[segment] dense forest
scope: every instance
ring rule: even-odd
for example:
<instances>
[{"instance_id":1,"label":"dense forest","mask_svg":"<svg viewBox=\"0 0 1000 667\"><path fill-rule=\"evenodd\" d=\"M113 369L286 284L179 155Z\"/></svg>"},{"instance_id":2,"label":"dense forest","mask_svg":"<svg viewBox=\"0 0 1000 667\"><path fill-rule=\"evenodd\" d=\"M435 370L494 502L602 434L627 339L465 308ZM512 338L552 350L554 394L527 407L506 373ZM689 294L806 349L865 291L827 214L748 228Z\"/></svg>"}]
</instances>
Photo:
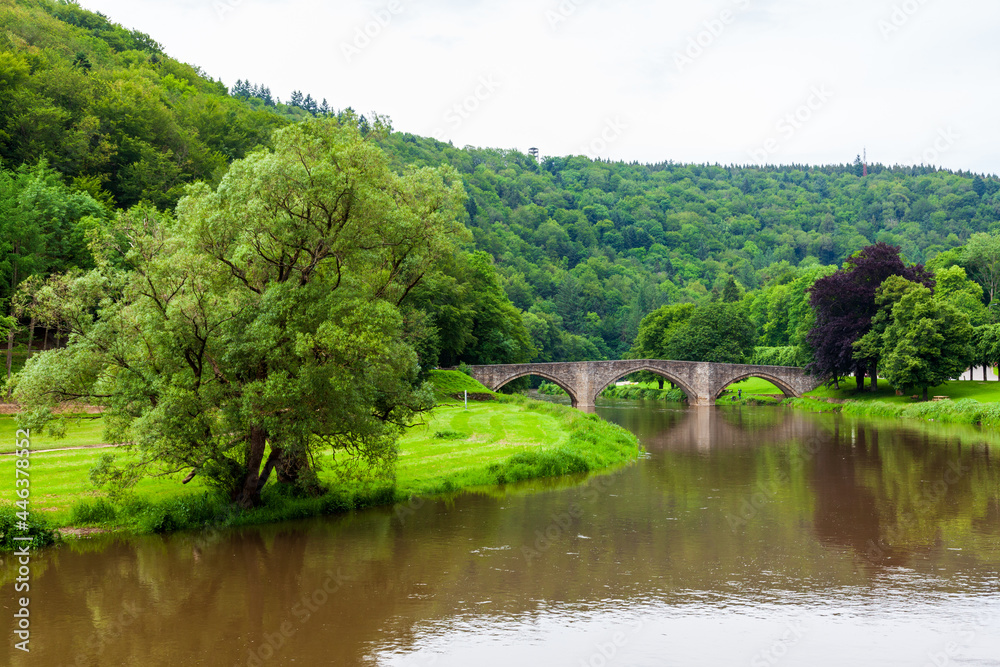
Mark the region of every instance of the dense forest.
<instances>
[{"instance_id":1,"label":"dense forest","mask_svg":"<svg viewBox=\"0 0 1000 667\"><path fill-rule=\"evenodd\" d=\"M266 85L240 80L230 89L197 68L171 59L154 39L64 0L0 0L0 298L5 312L18 316L17 344L22 347L35 323L15 295L23 281L92 265L87 234L138 204L170 213L189 185L200 180L215 188L231 163L270 143L275 130L318 115L350 120L382 146L394 170L451 165L465 189L463 252L414 290L409 299L429 334L417 345L425 365L507 361L615 358L631 353L644 317L666 304L710 304L734 286L753 322L757 347L804 347L812 316L804 291L859 250L876 242L900 247L908 265L954 255L976 232L1000 232L1000 180L994 175L953 172L926 166L864 166L845 149L846 164L769 166L611 163L578 156L535 158L515 150L458 147L403 132L370 132L382 119L359 117L295 90L283 104Z\"/></svg>"}]
</instances>

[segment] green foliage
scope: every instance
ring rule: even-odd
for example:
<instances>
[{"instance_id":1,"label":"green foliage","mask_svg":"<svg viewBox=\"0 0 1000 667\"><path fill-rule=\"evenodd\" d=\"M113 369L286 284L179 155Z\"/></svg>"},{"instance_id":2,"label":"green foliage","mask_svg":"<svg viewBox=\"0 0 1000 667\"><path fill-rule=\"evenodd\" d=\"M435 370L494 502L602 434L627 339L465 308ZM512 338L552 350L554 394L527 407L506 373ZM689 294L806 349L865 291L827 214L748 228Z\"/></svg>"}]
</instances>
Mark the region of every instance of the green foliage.
<instances>
[{"instance_id":1,"label":"green foliage","mask_svg":"<svg viewBox=\"0 0 1000 667\"><path fill-rule=\"evenodd\" d=\"M671 330L666 343L667 359L724 363L743 363L749 360L753 354L756 335L753 323L748 316L743 304L718 301L696 308L684 324Z\"/></svg>"},{"instance_id":2,"label":"green foliage","mask_svg":"<svg viewBox=\"0 0 1000 667\"><path fill-rule=\"evenodd\" d=\"M20 283L31 276L63 272L75 267L93 267L93 261L87 248L86 230L96 227L108 215L104 207L87 193L73 189L64 183L61 175L43 161L31 167L25 165L13 172L0 169L0 300L11 300Z\"/></svg>"},{"instance_id":3,"label":"green foliage","mask_svg":"<svg viewBox=\"0 0 1000 667\"><path fill-rule=\"evenodd\" d=\"M383 145L396 172L415 166L453 165L468 196L461 215L474 240L468 250L489 253L490 269L475 265L464 251L417 287L404 325L424 369L458 360L515 359L528 355L539 361L616 358L626 355L636 339L642 318L664 304L705 303L714 292L724 303L747 299L763 346L802 346L810 315L800 298L811 277L877 240L901 245L909 261L955 261L983 287L989 304L1000 276L995 237L986 234L1000 222L1000 182L993 178L920 167L872 167L863 180L853 165L750 167L665 163L646 165L594 161L580 156L547 158L543 163L517 151L453 146L407 133L380 134L378 119L357 118L361 132ZM336 113L297 90L286 105L276 102L268 87L240 79L231 92L197 68L171 59L153 39L70 2L8 1L0 25L0 157L9 170L46 161L75 193L85 192L107 209L147 203L169 211L193 181L217 185L229 164L268 144L273 130L318 116L352 118L350 109ZM81 234L55 234L80 250ZM85 261L69 252L69 266ZM965 241L971 241L963 255L955 250Z\"/></svg>"},{"instance_id":4,"label":"green foliage","mask_svg":"<svg viewBox=\"0 0 1000 667\"><path fill-rule=\"evenodd\" d=\"M200 70L167 57L149 36L120 26L71 2L8 2L0 19L0 144L0 155L9 167L46 160L71 181L89 184L88 188L99 201L105 196L125 207L144 201L171 208L181 196L184 185L196 179L214 180L230 160L244 157L255 147L266 142L271 131L287 122L279 115L228 96L222 84L205 76Z\"/></svg>"},{"instance_id":5,"label":"green foliage","mask_svg":"<svg viewBox=\"0 0 1000 667\"><path fill-rule=\"evenodd\" d=\"M662 400L670 402L683 402L686 397L683 391L679 388L659 388L655 386L650 386L651 382L642 384L618 385L609 387L602 392L601 397L631 400ZM657 377L657 385L661 378Z\"/></svg>"},{"instance_id":6,"label":"green foliage","mask_svg":"<svg viewBox=\"0 0 1000 667\"><path fill-rule=\"evenodd\" d=\"M920 285L898 275L894 275L887 278L876 290L875 302L878 309L876 315L872 318L869 331L853 343L854 353L854 358L866 368L879 368L883 358L892 351L886 347L884 336L887 330L893 321L893 309L903 296Z\"/></svg>"},{"instance_id":7,"label":"green foliage","mask_svg":"<svg viewBox=\"0 0 1000 667\"><path fill-rule=\"evenodd\" d=\"M1000 324L989 324L975 327L973 334L973 343L975 350L975 359L977 363L986 366L997 366L1000 362Z\"/></svg>"},{"instance_id":8,"label":"green foliage","mask_svg":"<svg viewBox=\"0 0 1000 667\"><path fill-rule=\"evenodd\" d=\"M454 147L405 133L387 138L397 165L451 163L461 172L470 197L465 210L478 247L494 256L509 297L521 310L558 316L562 330L588 338L607 358L622 356L635 340L642 317L665 303L704 303L715 288L722 299L727 285L749 289L762 346L801 345L810 326L808 305L803 302L804 287L855 251L878 240L901 245L909 262L920 262L960 245L971 233L989 230L1000 218L1000 182L982 177L983 195L972 193L973 176L926 168L873 166L865 180L855 174L851 165L744 168L673 164L643 165L592 161L582 157L550 158L541 164L515 151ZM801 278L805 284L782 288L762 299L755 290L784 287Z\"/></svg>"},{"instance_id":9,"label":"green foliage","mask_svg":"<svg viewBox=\"0 0 1000 667\"><path fill-rule=\"evenodd\" d=\"M124 214L100 237L98 267L90 272L54 276L36 291L37 313L72 333L69 346L34 356L18 376L17 395L27 406L27 421L45 422L55 402L71 397L107 404L105 419L111 441L133 443L142 455L140 462L129 466L128 482L161 466L203 474L243 506L255 505L272 469L283 479L314 480L307 458L315 448L329 447L354 464L348 474L374 479L391 475L397 435L416 413L431 406L430 389L419 385L415 352L406 339L399 303L440 258L449 255L461 228L456 221L463 194L451 168L390 172L380 149L362 135L356 121L315 120L284 129L274 137L275 151L260 151L234 164L215 190L203 184L193 187L178 207L177 220L140 208Z\"/></svg>"},{"instance_id":10,"label":"green foliage","mask_svg":"<svg viewBox=\"0 0 1000 667\"><path fill-rule=\"evenodd\" d=\"M75 526L105 524L106 525L113 525L118 516L118 509L114 503L106 498L96 498L77 502L73 507L71 513L71 522Z\"/></svg>"},{"instance_id":11,"label":"green foliage","mask_svg":"<svg viewBox=\"0 0 1000 667\"><path fill-rule=\"evenodd\" d=\"M801 348L794 346L781 346L771 347L759 346L754 348L753 354L749 363L756 365L787 366L792 367L797 366L801 367L805 365L801 355Z\"/></svg>"},{"instance_id":12,"label":"green foliage","mask_svg":"<svg viewBox=\"0 0 1000 667\"><path fill-rule=\"evenodd\" d=\"M534 478L555 476L588 472L590 468L586 460L581 456L565 447L553 450L534 451L515 454L502 462L490 465L488 469L489 474L493 476L499 484L512 483Z\"/></svg>"},{"instance_id":13,"label":"green foliage","mask_svg":"<svg viewBox=\"0 0 1000 667\"><path fill-rule=\"evenodd\" d=\"M30 548L36 549L57 543L60 538L58 532L48 526L46 522L34 511L28 512L27 531L17 527L21 520L16 516L20 510L12 504L3 501L0 505L0 552L13 550L26 545ZM15 541L14 537L31 537L30 541L19 540Z\"/></svg>"},{"instance_id":14,"label":"green foliage","mask_svg":"<svg viewBox=\"0 0 1000 667\"><path fill-rule=\"evenodd\" d=\"M965 245L959 253L959 260L969 274L983 289L985 293L987 306L992 306L997 290L1000 286L1000 235L980 232L971 235Z\"/></svg>"},{"instance_id":15,"label":"green foliage","mask_svg":"<svg viewBox=\"0 0 1000 667\"><path fill-rule=\"evenodd\" d=\"M952 423L978 424L993 427L1000 426L1000 402L986 403L971 399L961 399L907 404L878 401L848 401L842 407L843 414L855 416L914 419Z\"/></svg>"},{"instance_id":16,"label":"green foliage","mask_svg":"<svg viewBox=\"0 0 1000 667\"><path fill-rule=\"evenodd\" d=\"M919 284L905 291L892 308L892 319L882 336L882 353L885 376L893 386L904 388L918 387L923 389L925 399L928 387L937 385L962 373L973 359L972 332L968 317L944 298L935 298L929 289Z\"/></svg>"},{"instance_id":17,"label":"green foliage","mask_svg":"<svg viewBox=\"0 0 1000 667\"><path fill-rule=\"evenodd\" d=\"M427 331L420 361L425 366L454 366L460 363L477 364L518 363L529 361L537 354L520 312L511 302L503 288L490 256L482 251L470 254L456 253L445 259L441 270L421 280L407 297L407 305L428 314Z\"/></svg>"},{"instance_id":18,"label":"green foliage","mask_svg":"<svg viewBox=\"0 0 1000 667\"><path fill-rule=\"evenodd\" d=\"M974 327L986 324L989 319L988 309L983 302L983 288L978 284L967 277L965 269L959 266L939 269L935 273L935 285L934 292L937 298L946 300L969 318L970 322Z\"/></svg>"},{"instance_id":19,"label":"green foliage","mask_svg":"<svg viewBox=\"0 0 1000 667\"><path fill-rule=\"evenodd\" d=\"M750 314L759 335L758 344L763 347L775 348L796 347L796 361L793 365L806 365L811 359L811 352L805 338L815 321L815 316L809 304L808 290L818 279L831 274L837 269L832 266L813 266L792 268L787 262L767 268L770 281L759 290L747 296Z\"/></svg>"},{"instance_id":20,"label":"green foliage","mask_svg":"<svg viewBox=\"0 0 1000 667\"><path fill-rule=\"evenodd\" d=\"M676 331L684 327L695 311L695 306L691 304L675 304L663 306L645 316L641 322L636 340L629 352L629 358L638 359L671 359L674 352L670 347L672 338Z\"/></svg>"}]
</instances>

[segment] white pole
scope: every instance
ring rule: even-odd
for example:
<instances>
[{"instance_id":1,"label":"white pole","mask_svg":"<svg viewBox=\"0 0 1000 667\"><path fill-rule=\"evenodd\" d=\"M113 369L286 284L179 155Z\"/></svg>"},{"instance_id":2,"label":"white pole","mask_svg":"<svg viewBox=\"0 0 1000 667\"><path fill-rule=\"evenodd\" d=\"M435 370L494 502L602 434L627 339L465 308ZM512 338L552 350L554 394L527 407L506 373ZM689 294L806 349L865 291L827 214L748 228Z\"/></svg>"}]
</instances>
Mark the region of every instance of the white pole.
<instances>
[{"instance_id":1,"label":"white pole","mask_svg":"<svg viewBox=\"0 0 1000 667\"><path fill-rule=\"evenodd\" d=\"M468 399L468 394L467 390L463 390L464 394L465 411L466 409L467 411Z\"/></svg>"}]
</instances>

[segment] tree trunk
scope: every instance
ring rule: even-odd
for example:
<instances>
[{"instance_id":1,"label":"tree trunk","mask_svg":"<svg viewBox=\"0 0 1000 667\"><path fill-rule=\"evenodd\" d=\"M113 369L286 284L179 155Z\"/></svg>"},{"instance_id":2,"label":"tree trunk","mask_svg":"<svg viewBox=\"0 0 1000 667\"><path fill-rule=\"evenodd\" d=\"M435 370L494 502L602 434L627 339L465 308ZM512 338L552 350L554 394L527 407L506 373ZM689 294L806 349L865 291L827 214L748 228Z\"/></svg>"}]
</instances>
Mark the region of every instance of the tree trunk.
<instances>
[{"instance_id":1,"label":"tree trunk","mask_svg":"<svg viewBox=\"0 0 1000 667\"><path fill-rule=\"evenodd\" d=\"M7 378L7 390L6 395L8 400L11 398L11 392L10 380L12 373L12 352L15 334L12 326L8 336L8 342L6 362Z\"/></svg>"},{"instance_id":2,"label":"tree trunk","mask_svg":"<svg viewBox=\"0 0 1000 667\"><path fill-rule=\"evenodd\" d=\"M983 382L987 381L987 366L985 362L984 361L983 368Z\"/></svg>"},{"instance_id":3,"label":"tree trunk","mask_svg":"<svg viewBox=\"0 0 1000 667\"><path fill-rule=\"evenodd\" d=\"M33 315L30 320L29 329L29 334L27 344L27 354L26 358L30 358L33 339L35 327L35 318Z\"/></svg>"},{"instance_id":4,"label":"tree trunk","mask_svg":"<svg viewBox=\"0 0 1000 667\"><path fill-rule=\"evenodd\" d=\"M257 485L257 493L261 494L269 478L271 473L282 454L281 448L272 445L271 453L265 463L264 468L259 478Z\"/></svg>"},{"instance_id":5,"label":"tree trunk","mask_svg":"<svg viewBox=\"0 0 1000 667\"><path fill-rule=\"evenodd\" d=\"M840 389L839 382L839 378L835 376L834 379L834 386L836 390L839 390Z\"/></svg>"},{"instance_id":6,"label":"tree trunk","mask_svg":"<svg viewBox=\"0 0 1000 667\"><path fill-rule=\"evenodd\" d=\"M861 371L857 371L855 375L856 379L856 386L859 393L864 391L865 373Z\"/></svg>"},{"instance_id":7,"label":"tree trunk","mask_svg":"<svg viewBox=\"0 0 1000 667\"><path fill-rule=\"evenodd\" d=\"M658 381L658 385L660 390L663 390L664 386L664 380L661 378L659 378Z\"/></svg>"},{"instance_id":8,"label":"tree trunk","mask_svg":"<svg viewBox=\"0 0 1000 667\"><path fill-rule=\"evenodd\" d=\"M246 471L243 483L239 489L234 489L233 500L239 507L246 509L259 505L260 501L260 491L258 484L260 478L261 464L266 446L267 436L265 429L254 424L250 429L249 446L246 464Z\"/></svg>"},{"instance_id":9,"label":"tree trunk","mask_svg":"<svg viewBox=\"0 0 1000 667\"><path fill-rule=\"evenodd\" d=\"M925 386L922 393L923 397L923 401L927 401L928 399L928 387Z\"/></svg>"},{"instance_id":10,"label":"tree trunk","mask_svg":"<svg viewBox=\"0 0 1000 667\"><path fill-rule=\"evenodd\" d=\"M296 450L285 450L277 462L276 471L278 481L285 484L293 484L306 494L313 497L321 495L324 490L310 464L306 451L298 449Z\"/></svg>"},{"instance_id":11,"label":"tree trunk","mask_svg":"<svg viewBox=\"0 0 1000 667\"><path fill-rule=\"evenodd\" d=\"M871 392L877 392L877 384L878 380L877 375L877 368L874 364L870 371L871 383Z\"/></svg>"}]
</instances>

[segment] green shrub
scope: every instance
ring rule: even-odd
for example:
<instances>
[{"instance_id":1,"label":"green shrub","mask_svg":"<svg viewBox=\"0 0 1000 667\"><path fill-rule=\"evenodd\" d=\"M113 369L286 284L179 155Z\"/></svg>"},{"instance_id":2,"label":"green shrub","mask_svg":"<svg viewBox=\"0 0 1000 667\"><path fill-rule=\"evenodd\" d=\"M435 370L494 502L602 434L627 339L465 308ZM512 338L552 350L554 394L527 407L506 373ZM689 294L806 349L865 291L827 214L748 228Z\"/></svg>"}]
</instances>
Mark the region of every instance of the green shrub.
<instances>
[{"instance_id":1,"label":"green shrub","mask_svg":"<svg viewBox=\"0 0 1000 667\"><path fill-rule=\"evenodd\" d=\"M114 504L106 498L97 498L95 499L79 501L72 507L71 514L71 521L73 525L92 524L111 524L117 519L117 510Z\"/></svg>"},{"instance_id":2,"label":"green shrub","mask_svg":"<svg viewBox=\"0 0 1000 667\"><path fill-rule=\"evenodd\" d=\"M955 423L978 424L985 426L1000 426L1000 403L985 403L972 399L955 400L933 401L907 404L878 401L847 401L843 406L843 414L864 417L907 418Z\"/></svg>"},{"instance_id":3,"label":"green shrub","mask_svg":"<svg viewBox=\"0 0 1000 667\"><path fill-rule=\"evenodd\" d=\"M1 503L0 508L0 551L12 551L27 544L29 548L36 549L57 543L60 538L57 531L49 527L45 521L29 510L25 527L20 525L22 520L17 515L21 510L11 503ZM30 537L31 541L15 540L15 537Z\"/></svg>"}]
</instances>

